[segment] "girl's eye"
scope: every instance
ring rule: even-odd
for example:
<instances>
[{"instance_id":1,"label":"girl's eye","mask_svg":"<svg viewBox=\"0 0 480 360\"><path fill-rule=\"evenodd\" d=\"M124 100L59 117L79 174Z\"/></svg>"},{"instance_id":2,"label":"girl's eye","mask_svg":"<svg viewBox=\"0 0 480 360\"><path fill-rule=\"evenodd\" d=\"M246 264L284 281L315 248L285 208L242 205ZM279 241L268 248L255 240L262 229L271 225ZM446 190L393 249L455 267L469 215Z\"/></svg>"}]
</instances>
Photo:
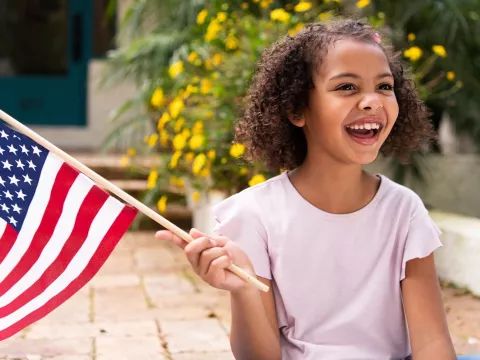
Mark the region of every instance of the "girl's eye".
<instances>
[{"instance_id":1,"label":"girl's eye","mask_svg":"<svg viewBox=\"0 0 480 360\"><path fill-rule=\"evenodd\" d=\"M350 91L355 90L355 86L352 84L345 84L340 86L335 90L339 91L337 90Z\"/></svg>"},{"instance_id":2,"label":"girl's eye","mask_svg":"<svg viewBox=\"0 0 480 360\"><path fill-rule=\"evenodd\" d=\"M387 84L382 84L378 87L382 90L386 90L389 91L393 90L394 86L393 88L393 85L386 83Z\"/></svg>"}]
</instances>

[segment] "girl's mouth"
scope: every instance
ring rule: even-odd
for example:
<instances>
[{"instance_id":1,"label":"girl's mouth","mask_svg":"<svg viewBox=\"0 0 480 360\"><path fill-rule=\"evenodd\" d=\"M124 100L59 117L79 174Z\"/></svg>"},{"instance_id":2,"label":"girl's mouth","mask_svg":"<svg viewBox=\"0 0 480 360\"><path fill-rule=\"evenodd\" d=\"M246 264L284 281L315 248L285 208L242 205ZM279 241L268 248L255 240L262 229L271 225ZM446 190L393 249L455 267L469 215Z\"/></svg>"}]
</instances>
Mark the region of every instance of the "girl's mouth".
<instances>
[{"instance_id":1,"label":"girl's mouth","mask_svg":"<svg viewBox=\"0 0 480 360\"><path fill-rule=\"evenodd\" d=\"M346 132L354 141L363 145L371 145L375 143L378 139L380 131L383 129L383 125L379 123L366 123L361 125L350 125L345 127Z\"/></svg>"}]
</instances>

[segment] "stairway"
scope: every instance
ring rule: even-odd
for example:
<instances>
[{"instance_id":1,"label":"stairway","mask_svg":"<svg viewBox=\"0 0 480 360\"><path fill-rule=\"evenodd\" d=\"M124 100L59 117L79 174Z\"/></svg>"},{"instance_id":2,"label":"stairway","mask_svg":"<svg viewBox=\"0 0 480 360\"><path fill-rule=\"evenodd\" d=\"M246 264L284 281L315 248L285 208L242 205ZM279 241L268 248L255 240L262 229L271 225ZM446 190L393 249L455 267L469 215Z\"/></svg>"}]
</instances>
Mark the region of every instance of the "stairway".
<instances>
[{"instance_id":1,"label":"stairway","mask_svg":"<svg viewBox=\"0 0 480 360\"><path fill-rule=\"evenodd\" d=\"M123 167L121 163L121 159L123 155L118 154L78 153L68 153L74 158L130 195L141 201L143 195L147 190L147 175L142 175L129 171L128 167ZM181 228L187 230L191 228L192 224L192 216L191 211L186 207L184 196L172 188L164 189L168 197L166 212L161 215L165 218ZM155 230L162 229L162 226L141 213L137 217L138 221L132 225L132 230ZM149 168L152 164L151 159L145 158L141 158L134 164ZM158 213L158 209L153 205L150 207ZM111 195L118 198L114 193ZM118 200L125 202L123 199Z\"/></svg>"}]
</instances>

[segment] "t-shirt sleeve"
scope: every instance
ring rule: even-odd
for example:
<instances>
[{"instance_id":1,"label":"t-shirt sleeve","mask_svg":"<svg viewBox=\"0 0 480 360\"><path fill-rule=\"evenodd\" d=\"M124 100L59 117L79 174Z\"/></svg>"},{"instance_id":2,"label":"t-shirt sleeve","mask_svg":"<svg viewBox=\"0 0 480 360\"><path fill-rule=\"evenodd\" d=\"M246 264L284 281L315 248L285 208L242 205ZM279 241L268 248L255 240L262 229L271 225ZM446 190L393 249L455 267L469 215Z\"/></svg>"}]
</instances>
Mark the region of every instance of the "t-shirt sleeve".
<instances>
[{"instance_id":1,"label":"t-shirt sleeve","mask_svg":"<svg viewBox=\"0 0 480 360\"><path fill-rule=\"evenodd\" d=\"M252 203L247 203L248 199L242 196L244 194L237 194L227 199L213 207L212 211L217 222L213 232L219 235L225 236L236 243L243 249L250 259L254 267L255 273L260 276L271 280L270 262L267 245L267 237L266 232L257 213L253 208L257 205Z\"/></svg>"},{"instance_id":2,"label":"t-shirt sleeve","mask_svg":"<svg viewBox=\"0 0 480 360\"><path fill-rule=\"evenodd\" d=\"M414 211L410 220L409 227L405 244L402 263L400 281L405 278L406 263L410 260L417 258L423 258L428 256L438 248L442 246L440 239L441 231L430 216L427 210L419 199L420 202Z\"/></svg>"}]
</instances>

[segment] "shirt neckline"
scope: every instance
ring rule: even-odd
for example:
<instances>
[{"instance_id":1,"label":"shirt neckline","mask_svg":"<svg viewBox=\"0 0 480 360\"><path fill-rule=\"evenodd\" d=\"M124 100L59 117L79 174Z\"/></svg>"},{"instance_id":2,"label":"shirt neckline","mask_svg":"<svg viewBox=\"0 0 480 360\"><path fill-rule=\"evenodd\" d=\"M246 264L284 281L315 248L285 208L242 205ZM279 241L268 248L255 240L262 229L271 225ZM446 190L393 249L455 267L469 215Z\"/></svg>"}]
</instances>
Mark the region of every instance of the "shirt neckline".
<instances>
[{"instance_id":1,"label":"shirt neckline","mask_svg":"<svg viewBox=\"0 0 480 360\"><path fill-rule=\"evenodd\" d=\"M373 175L379 177L380 183L376 193L371 201L363 207L351 213L339 214L330 213L315 206L304 198L298 191L293 184L290 179L288 175L288 171L284 171L281 175L283 183L286 184L288 190L292 193L295 198L299 200L302 205L309 209L313 210L316 214L332 219L336 219L340 220L349 219L353 217L359 216L373 207L383 196L386 190L388 178L381 174L376 173Z\"/></svg>"}]
</instances>

